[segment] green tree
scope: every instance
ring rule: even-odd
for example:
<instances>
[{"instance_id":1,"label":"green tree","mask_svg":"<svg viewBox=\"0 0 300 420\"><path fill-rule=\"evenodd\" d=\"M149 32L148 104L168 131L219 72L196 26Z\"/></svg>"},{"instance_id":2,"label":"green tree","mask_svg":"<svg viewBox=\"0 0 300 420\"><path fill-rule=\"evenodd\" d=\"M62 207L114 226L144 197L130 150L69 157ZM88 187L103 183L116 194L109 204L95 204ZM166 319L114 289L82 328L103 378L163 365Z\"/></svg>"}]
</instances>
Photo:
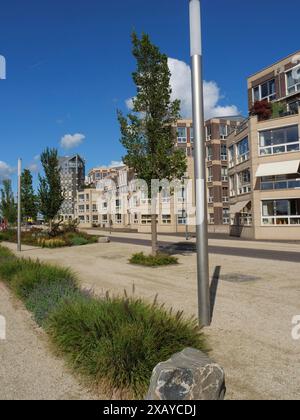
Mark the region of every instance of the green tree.
<instances>
[{"instance_id":1,"label":"green tree","mask_svg":"<svg viewBox=\"0 0 300 420\"><path fill-rule=\"evenodd\" d=\"M23 219L27 219L31 218L36 221L38 211L37 198L34 193L32 175L29 169L24 169L21 179L21 195L22 217Z\"/></svg>"},{"instance_id":2,"label":"green tree","mask_svg":"<svg viewBox=\"0 0 300 420\"><path fill-rule=\"evenodd\" d=\"M10 180L4 180L3 183L3 187L1 190L1 195L0 212L3 218L10 224L15 224L17 220L17 207L16 203L12 189L11 182Z\"/></svg>"},{"instance_id":3,"label":"green tree","mask_svg":"<svg viewBox=\"0 0 300 420\"><path fill-rule=\"evenodd\" d=\"M126 117L118 110L118 115L121 131L121 142L127 151L126 155L123 159L124 163L134 170L138 178L147 182L149 198L152 198L152 215L151 220L152 242L152 254L157 255L157 225L156 204L156 193L151 190L152 180L166 180L181 179L186 171L186 157L183 151L175 148L176 136L175 124L180 117L180 100L171 101L172 90L170 84L171 74L168 65L168 59L166 55L161 53L158 47L152 44L148 35L143 34L140 40L136 33L132 33L133 54L138 65L132 77L137 89L137 94L133 101L133 112Z\"/></svg>"},{"instance_id":4,"label":"green tree","mask_svg":"<svg viewBox=\"0 0 300 420\"><path fill-rule=\"evenodd\" d=\"M39 210L49 224L50 230L52 232L52 227L53 221L57 216L62 204L64 200L61 185L60 171L59 166L58 153L56 149L51 149L47 148L41 155L41 161L44 171L44 178L39 174L39 188L38 192Z\"/></svg>"}]
</instances>

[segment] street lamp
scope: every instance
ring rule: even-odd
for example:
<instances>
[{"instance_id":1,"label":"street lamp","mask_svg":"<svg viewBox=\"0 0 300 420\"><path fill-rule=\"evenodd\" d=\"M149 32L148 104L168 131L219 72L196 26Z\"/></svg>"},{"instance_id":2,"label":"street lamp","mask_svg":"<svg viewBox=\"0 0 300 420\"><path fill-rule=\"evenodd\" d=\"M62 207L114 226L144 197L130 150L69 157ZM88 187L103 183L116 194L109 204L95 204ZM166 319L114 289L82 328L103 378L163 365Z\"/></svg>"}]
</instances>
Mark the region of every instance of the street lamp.
<instances>
[{"instance_id":1,"label":"street lamp","mask_svg":"<svg viewBox=\"0 0 300 420\"><path fill-rule=\"evenodd\" d=\"M17 211L18 215L18 221L17 234L18 240L17 251L20 252L21 252L21 177L22 165L22 161L20 158L18 161L18 207Z\"/></svg>"},{"instance_id":2,"label":"street lamp","mask_svg":"<svg viewBox=\"0 0 300 420\"><path fill-rule=\"evenodd\" d=\"M210 303L209 280L208 245L207 197L206 186L206 163L204 133L204 116L203 93L202 62L202 47L201 24L201 8L199 0L190 0L189 4L190 10L190 37L192 70L192 88L193 110L194 141L195 143L195 182L196 204L196 229L197 251L197 267L198 289L198 299L199 321L202 326L209 326L211 322Z\"/></svg>"}]
</instances>

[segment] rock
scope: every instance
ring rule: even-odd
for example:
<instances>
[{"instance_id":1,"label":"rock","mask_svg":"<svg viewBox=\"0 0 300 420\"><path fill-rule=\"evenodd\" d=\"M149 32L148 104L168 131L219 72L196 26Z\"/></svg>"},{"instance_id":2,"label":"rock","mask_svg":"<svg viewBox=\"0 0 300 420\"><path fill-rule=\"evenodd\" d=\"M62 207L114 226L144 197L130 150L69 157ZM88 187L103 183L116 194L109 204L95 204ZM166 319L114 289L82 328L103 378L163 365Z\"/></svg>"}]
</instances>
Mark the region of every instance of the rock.
<instances>
[{"instance_id":1,"label":"rock","mask_svg":"<svg viewBox=\"0 0 300 420\"><path fill-rule=\"evenodd\" d=\"M224 400L226 390L225 385L225 374L223 369L202 352L191 348L188 348L183 351L174 355L168 361L158 364L155 368L152 375L150 386L146 400Z\"/></svg>"},{"instance_id":2,"label":"rock","mask_svg":"<svg viewBox=\"0 0 300 420\"><path fill-rule=\"evenodd\" d=\"M98 242L99 243L110 243L110 238L108 237L99 237Z\"/></svg>"}]
</instances>

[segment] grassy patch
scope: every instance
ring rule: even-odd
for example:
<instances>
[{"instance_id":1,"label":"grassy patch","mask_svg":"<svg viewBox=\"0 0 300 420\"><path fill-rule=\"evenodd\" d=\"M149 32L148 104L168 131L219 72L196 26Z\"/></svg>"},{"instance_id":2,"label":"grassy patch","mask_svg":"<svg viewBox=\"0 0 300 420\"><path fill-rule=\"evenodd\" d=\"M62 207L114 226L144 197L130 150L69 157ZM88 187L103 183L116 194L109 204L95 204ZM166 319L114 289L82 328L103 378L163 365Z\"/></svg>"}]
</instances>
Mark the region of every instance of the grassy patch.
<instances>
[{"instance_id":1,"label":"grassy patch","mask_svg":"<svg viewBox=\"0 0 300 420\"><path fill-rule=\"evenodd\" d=\"M58 352L64 356L74 370L84 375L100 388L105 384L107 393L134 398L143 398L148 388L153 368L159 363L187 347L192 347L206 351L205 340L194 319L185 319L182 313L174 313L155 303L151 304L131 296L98 298L79 289L74 275L70 270L35 261L17 258L8 250L0 246L0 278L6 281L11 290L23 300L28 310L32 312L37 323L45 328Z\"/></svg>"},{"instance_id":2,"label":"grassy patch","mask_svg":"<svg viewBox=\"0 0 300 420\"><path fill-rule=\"evenodd\" d=\"M175 257L165 254L157 254L156 256L150 255L146 255L143 253L138 253L133 255L129 261L131 264L152 267L174 265L178 264L178 259Z\"/></svg>"},{"instance_id":3,"label":"grassy patch","mask_svg":"<svg viewBox=\"0 0 300 420\"><path fill-rule=\"evenodd\" d=\"M204 339L199 331L196 321L184 319L181 313L175 314L168 312L156 304L150 305L141 300L133 298L107 298L103 300L93 299L86 300L81 298L61 305L58 311L51 315L47 325L49 333L61 352L65 354L68 360L74 368L100 382L104 379L110 390L122 390L125 394L140 398L144 396L147 390L153 369L158 363L167 359L173 354L187 347L192 347L204 350L205 346Z\"/></svg>"}]
</instances>

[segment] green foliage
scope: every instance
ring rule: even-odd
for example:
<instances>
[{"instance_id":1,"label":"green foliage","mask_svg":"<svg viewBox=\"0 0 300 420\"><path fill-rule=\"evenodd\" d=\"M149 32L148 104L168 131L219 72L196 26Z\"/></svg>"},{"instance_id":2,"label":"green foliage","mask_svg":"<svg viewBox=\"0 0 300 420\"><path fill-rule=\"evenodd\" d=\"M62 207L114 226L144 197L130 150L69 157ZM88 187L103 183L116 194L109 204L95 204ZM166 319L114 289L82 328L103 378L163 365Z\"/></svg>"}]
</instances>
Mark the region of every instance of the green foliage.
<instances>
[{"instance_id":1,"label":"green foliage","mask_svg":"<svg viewBox=\"0 0 300 420\"><path fill-rule=\"evenodd\" d=\"M132 264L137 265L141 265L145 266L154 267L159 266L174 265L178 264L178 259L175 257L165 254L158 253L157 255L146 255L143 253L137 253L132 256L129 262Z\"/></svg>"},{"instance_id":2,"label":"green foliage","mask_svg":"<svg viewBox=\"0 0 300 420\"><path fill-rule=\"evenodd\" d=\"M134 170L137 177L147 183L149 198L155 198L156 192L151 190L153 180L161 181L166 180L181 179L186 171L187 166L186 157L183 151L175 147L176 141L176 132L174 125L180 117L180 101L171 101L172 90L170 84L171 74L168 65L168 57L160 52L158 48L150 42L149 35L143 35L140 40L134 32L132 36L133 52L137 65L136 70L133 74L133 80L136 86L137 92L136 96L133 100L133 112L126 117L119 111L118 116L121 132L121 142L127 152L123 160L126 165ZM153 215L152 232L152 243L156 243L155 248L157 248L157 230L154 216ZM157 249L153 249L154 254Z\"/></svg>"},{"instance_id":3,"label":"green foliage","mask_svg":"<svg viewBox=\"0 0 300 420\"><path fill-rule=\"evenodd\" d=\"M50 231L51 229L53 220L57 215L59 211L64 200L61 186L60 171L59 166L58 153L56 149L47 149L41 154L41 162L44 170L45 176L43 177L39 174L39 189L38 193L39 203L39 209L45 220L50 222Z\"/></svg>"},{"instance_id":4,"label":"green foliage","mask_svg":"<svg viewBox=\"0 0 300 420\"><path fill-rule=\"evenodd\" d=\"M287 111L287 105L282 102L276 102L272 103L272 118L279 118L283 113Z\"/></svg>"},{"instance_id":5,"label":"green foliage","mask_svg":"<svg viewBox=\"0 0 300 420\"><path fill-rule=\"evenodd\" d=\"M182 313L174 313L157 304L156 300L152 305L133 297L108 297L99 299L78 289L74 274L69 270L34 261L16 258L8 249L0 247L0 278L7 281L8 286L24 301L27 308L31 311L39 325L45 327L57 349L64 355L74 369L80 373L86 375L98 386L106 385L106 390L112 394L117 392L119 396L134 398L143 398L148 388L153 368L159 363L187 347L192 347L205 351L207 350L205 339L199 328L195 319L185 319Z\"/></svg>"},{"instance_id":6,"label":"green foliage","mask_svg":"<svg viewBox=\"0 0 300 420\"><path fill-rule=\"evenodd\" d=\"M16 223L17 219L17 206L12 189L11 181L9 180L3 180L3 187L0 192L1 196L0 205L0 215L1 215L3 219L7 220L8 223L12 225Z\"/></svg>"},{"instance_id":7,"label":"green foliage","mask_svg":"<svg viewBox=\"0 0 300 420\"><path fill-rule=\"evenodd\" d=\"M25 169L22 174L21 181L21 199L22 215L22 219L28 220L30 218L36 221L38 210L37 198L34 193L32 175L29 169Z\"/></svg>"},{"instance_id":8,"label":"green foliage","mask_svg":"<svg viewBox=\"0 0 300 420\"><path fill-rule=\"evenodd\" d=\"M23 260L18 259L17 261L18 266L18 270L8 279L10 286L19 297L23 299L28 297L33 290L37 285L42 285L46 286L55 283L59 284L62 280L68 280L72 282L74 277L73 273L67 268L62 268L46 264L40 263L39 261Z\"/></svg>"},{"instance_id":9,"label":"green foliage","mask_svg":"<svg viewBox=\"0 0 300 420\"><path fill-rule=\"evenodd\" d=\"M80 290L75 286L73 281L69 279L63 279L59 282L55 282L46 284L42 283L37 285L32 291L29 295L25 302L26 308L34 314L35 321L41 326L45 324L50 314L56 310L63 302L71 300L77 298L80 294Z\"/></svg>"},{"instance_id":10,"label":"green foliage","mask_svg":"<svg viewBox=\"0 0 300 420\"><path fill-rule=\"evenodd\" d=\"M62 352L66 354L67 358L74 368L90 376L100 382L104 380L110 389L128 392L133 397L143 397L148 387L153 368L160 362L167 359L176 352L181 351L186 347L205 349L204 339L199 330L195 320L185 320L181 313L174 314L165 310L156 304L149 305L141 300L133 298L108 298L104 300L90 299L80 299L61 305L57 312L51 315L48 324L48 330L52 338Z\"/></svg>"}]
</instances>

